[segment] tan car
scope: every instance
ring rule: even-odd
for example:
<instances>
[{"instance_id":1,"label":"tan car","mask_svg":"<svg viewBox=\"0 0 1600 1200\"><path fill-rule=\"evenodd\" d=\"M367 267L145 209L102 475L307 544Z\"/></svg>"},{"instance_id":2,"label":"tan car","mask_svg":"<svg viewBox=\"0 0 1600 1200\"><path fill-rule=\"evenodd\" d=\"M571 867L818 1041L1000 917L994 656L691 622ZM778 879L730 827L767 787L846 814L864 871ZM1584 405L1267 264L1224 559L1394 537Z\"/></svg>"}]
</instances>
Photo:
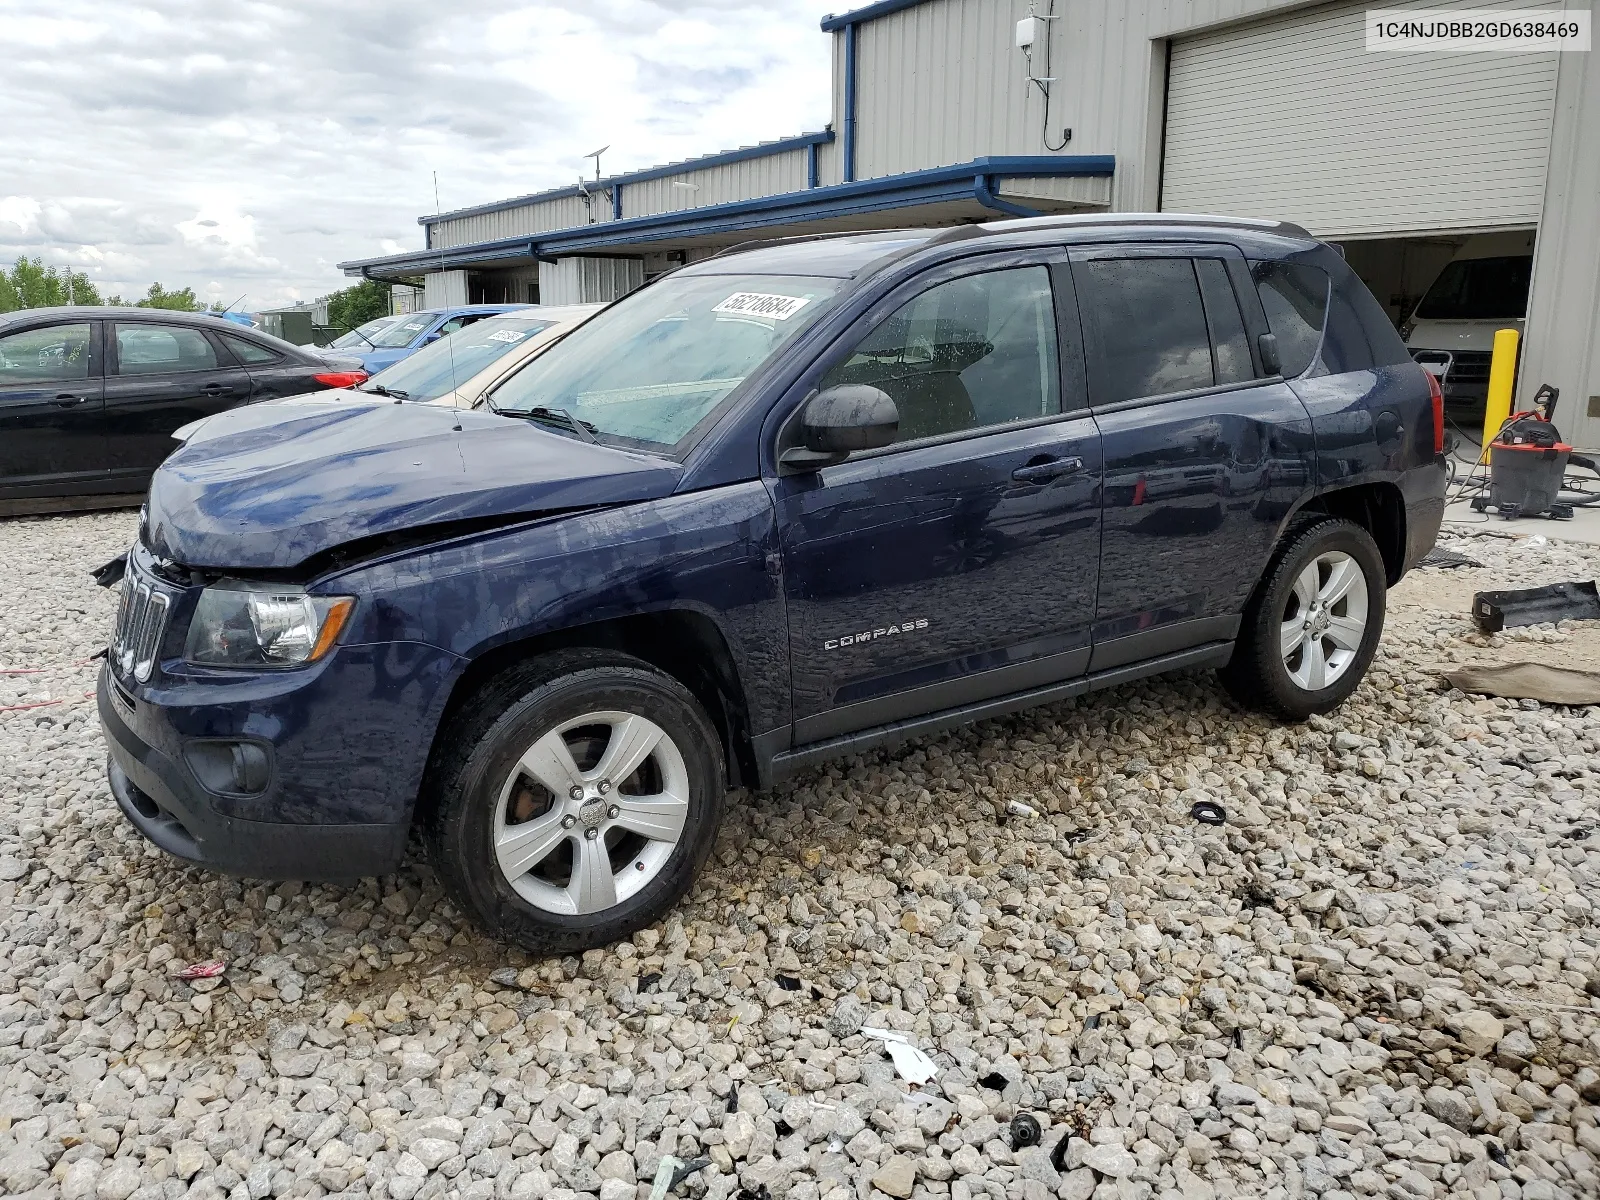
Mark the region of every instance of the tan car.
<instances>
[{"instance_id":1,"label":"tan car","mask_svg":"<svg viewBox=\"0 0 1600 1200\"><path fill-rule=\"evenodd\" d=\"M486 391L525 362L605 306L598 304L530 307L481 319L421 349L371 377L355 390L369 395L466 408L477 407Z\"/></svg>"}]
</instances>

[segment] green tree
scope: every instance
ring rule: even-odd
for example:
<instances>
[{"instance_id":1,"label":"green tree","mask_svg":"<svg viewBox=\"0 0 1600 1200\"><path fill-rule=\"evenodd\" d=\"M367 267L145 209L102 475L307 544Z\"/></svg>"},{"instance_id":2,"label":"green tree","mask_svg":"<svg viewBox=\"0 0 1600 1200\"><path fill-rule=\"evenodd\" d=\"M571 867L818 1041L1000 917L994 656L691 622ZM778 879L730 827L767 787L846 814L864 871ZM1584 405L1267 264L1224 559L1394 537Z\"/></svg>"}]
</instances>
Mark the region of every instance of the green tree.
<instances>
[{"instance_id":1,"label":"green tree","mask_svg":"<svg viewBox=\"0 0 1600 1200\"><path fill-rule=\"evenodd\" d=\"M84 273L67 268L58 271L55 267L44 267L42 259L23 256L16 261L11 270L0 275L0 312L71 304L98 305L103 303L100 294Z\"/></svg>"},{"instance_id":2,"label":"green tree","mask_svg":"<svg viewBox=\"0 0 1600 1200\"><path fill-rule=\"evenodd\" d=\"M387 282L363 280L352 286L332 293L325 297L328 307L328 324L342 330L353 329L375 318L389 314L391 289Z\"/></svg>"}]
</instances>

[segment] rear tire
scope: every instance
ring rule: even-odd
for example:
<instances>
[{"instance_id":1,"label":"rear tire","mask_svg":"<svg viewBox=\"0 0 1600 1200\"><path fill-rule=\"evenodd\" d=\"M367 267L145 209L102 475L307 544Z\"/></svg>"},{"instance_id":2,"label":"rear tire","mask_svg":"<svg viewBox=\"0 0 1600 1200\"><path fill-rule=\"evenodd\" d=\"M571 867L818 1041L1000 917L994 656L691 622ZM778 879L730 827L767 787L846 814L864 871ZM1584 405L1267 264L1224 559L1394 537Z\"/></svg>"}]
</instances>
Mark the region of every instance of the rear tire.
<instances>
[{"instance_id":1,"label":"rear tire","mask_svg":"<svg viewBox=\"0 0 1600 1200\"><path fill-rule=\"evenodd\" d=\"M660 919L688 892L711 850L724 808L726 775L717 731L691 693L676 680L634 657L602 649L555 652L512 668L483 687L440 732L441 751L429 772L422 830L434 866L450 898L492 933L538 954L569 954L606 946Z\"/></svg>"},{"instance_id":2,"label":"rear tire","mask_svg":"<svg viewBox=\"0 0 1600 1200\"><path fill-rule=\"evenodd\" d=\"M1219 673L1225 688L1243 705L1294 722L1336 708L1357 688L1374 657L1385 617L1386 573L1379 549L1367 531L1349 520L1331 518L1310 520L1291 530L1274 556L1245 613L1230 664Z\"/></svg>"}]
</instances>

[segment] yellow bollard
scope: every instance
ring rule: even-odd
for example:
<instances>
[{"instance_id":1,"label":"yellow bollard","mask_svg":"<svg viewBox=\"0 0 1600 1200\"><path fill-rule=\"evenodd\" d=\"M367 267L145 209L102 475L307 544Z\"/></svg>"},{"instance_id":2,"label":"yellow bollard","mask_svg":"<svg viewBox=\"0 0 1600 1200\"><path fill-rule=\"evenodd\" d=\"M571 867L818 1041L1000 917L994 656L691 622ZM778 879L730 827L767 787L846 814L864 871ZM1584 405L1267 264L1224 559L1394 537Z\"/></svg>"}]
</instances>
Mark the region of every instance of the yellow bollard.
<instances>
[{"instance_id":1,"label":"yellow bollard","mask_svg":"<svg viewBox=\"0 0 1600 1200\"><path fill-rule=\"evenodd\" d=\"M1480 462L1487 461L1490 443L1510 415L1520 333L1516 328L1505 328L1495 332L1489 379Z\"/></svg>"}]
</instances>

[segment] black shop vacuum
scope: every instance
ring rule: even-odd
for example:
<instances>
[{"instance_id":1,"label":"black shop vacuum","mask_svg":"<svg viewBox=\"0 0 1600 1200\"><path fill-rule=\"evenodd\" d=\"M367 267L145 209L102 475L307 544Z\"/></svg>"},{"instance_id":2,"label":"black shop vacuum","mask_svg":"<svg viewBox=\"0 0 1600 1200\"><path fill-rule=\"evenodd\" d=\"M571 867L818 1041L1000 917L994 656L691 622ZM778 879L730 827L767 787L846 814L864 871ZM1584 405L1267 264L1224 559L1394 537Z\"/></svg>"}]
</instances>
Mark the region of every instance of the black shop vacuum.
<instances>
[{"instance_id":1,"label":"black shop vacuum","mask_svg":"<svg viewBox=\"0 0 1600 1200\"><path fill-rule=\"evenodd\" d=\"M1489 444L1489 494L1472 498L1471 507L1480 512L1492 509L1505 519L1545 516L1556 519L1571 519L1574 505L1559 501L1569 464L1598 473L1595 461L1577 453L1563 440L1553 421L1559 389L1547 384L1539 387L1530 410L1511 414Z\"/></svg>"}]
</instances>

